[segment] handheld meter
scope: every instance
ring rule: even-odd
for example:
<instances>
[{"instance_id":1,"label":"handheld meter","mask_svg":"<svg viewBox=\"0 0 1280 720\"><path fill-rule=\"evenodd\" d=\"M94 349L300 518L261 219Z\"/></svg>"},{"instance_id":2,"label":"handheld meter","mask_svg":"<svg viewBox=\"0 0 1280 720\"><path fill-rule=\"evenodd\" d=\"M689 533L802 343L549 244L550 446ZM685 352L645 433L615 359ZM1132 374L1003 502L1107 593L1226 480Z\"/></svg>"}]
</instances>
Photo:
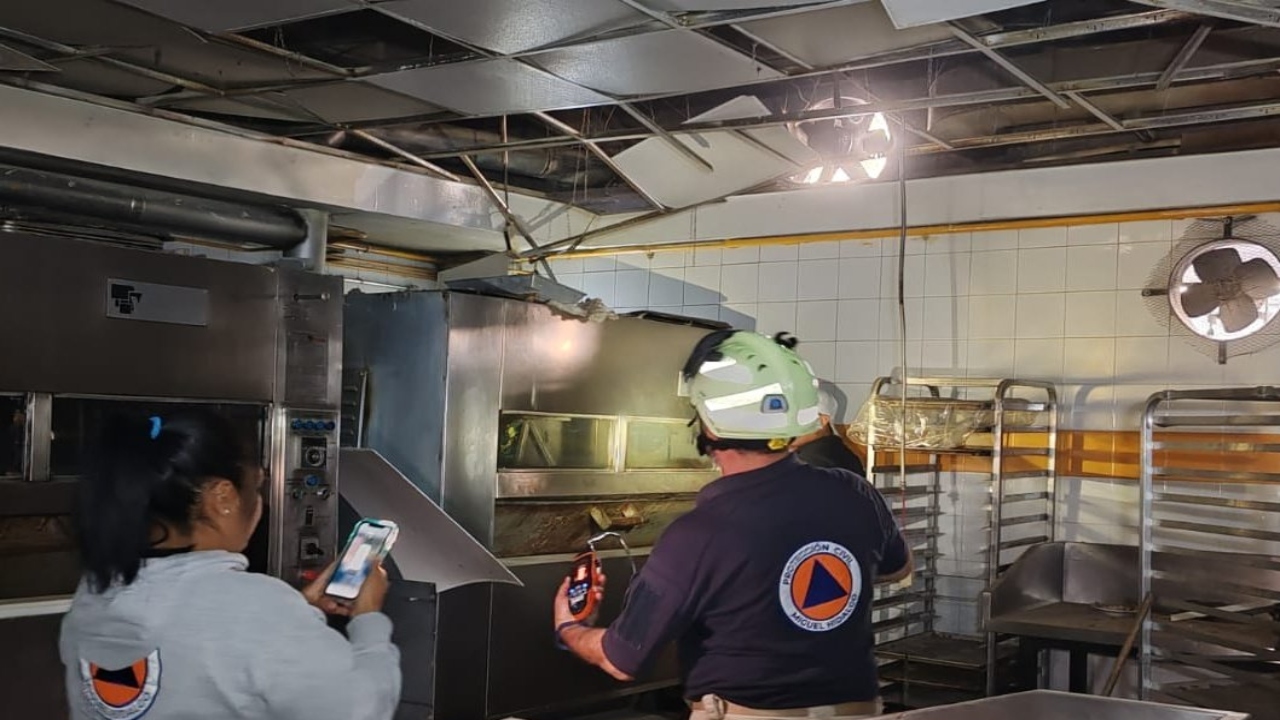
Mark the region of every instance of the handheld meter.
<instances>
[{"instance_id":1,"label":"handheld meter","mask_svg":"<svg viewBox=\"0 0 1280 720\"><path fill-rule=\"evenodd\" d=\"M597 590L599 583L599 561L594 549L580 554L574 558L567 594L570 611L575 621L585 622L592 616L598 603Z\"/></svg>"}]
</instances>

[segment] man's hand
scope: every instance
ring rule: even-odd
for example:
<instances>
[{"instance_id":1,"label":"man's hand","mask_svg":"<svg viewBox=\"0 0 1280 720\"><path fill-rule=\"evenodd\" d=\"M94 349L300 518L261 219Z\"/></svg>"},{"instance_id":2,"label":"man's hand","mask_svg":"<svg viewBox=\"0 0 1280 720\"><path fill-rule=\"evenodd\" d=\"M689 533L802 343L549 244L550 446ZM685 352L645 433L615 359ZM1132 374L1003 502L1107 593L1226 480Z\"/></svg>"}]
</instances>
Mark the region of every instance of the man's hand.
<instances>
[{"instance_id":1,"label":"man's hand","mask_svg":"<svg viewBox=\"0 0 1280 720\"><path fill-rule=\"evenodd\" d=\"M554 627L559 628L566 623L576 622L570 610L567 592L571 579L566 576L556 593L553 605L553 616ZM603 601L606 578L602 571L597 568L598 583L592 590L595 601L595 609L591 616L582 622L587 625L594 625L598 618L599 608Z\"/></svg>"}]
</instances>

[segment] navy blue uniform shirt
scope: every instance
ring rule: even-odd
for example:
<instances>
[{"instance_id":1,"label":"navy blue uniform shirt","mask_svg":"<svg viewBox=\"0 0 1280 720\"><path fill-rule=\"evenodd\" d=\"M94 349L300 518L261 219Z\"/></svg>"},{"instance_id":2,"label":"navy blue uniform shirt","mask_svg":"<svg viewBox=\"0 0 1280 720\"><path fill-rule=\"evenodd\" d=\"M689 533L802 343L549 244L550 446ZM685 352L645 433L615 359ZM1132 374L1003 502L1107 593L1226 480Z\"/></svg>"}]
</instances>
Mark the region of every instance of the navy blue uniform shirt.
<instances>
[{"instance_id":1,"label":"navy blue uniform shirt","mask_svg":"<svg viewBox=\"0 0 1280 720\"><path fill-rule=\"evenodd\" d=\"M697 699L711 692L731 702L758 709L784 709L873 700L879 695L870 618L875 576L899 572L907 562L907 547L886 502L870 484L847 470L813 467L791 455L762 469L719 478L702 489L693 510L676 520L662 535L628 593L623 612L604 635L604 651L612 665L632 676L640 675L668 642L677 642L686 698Z\"/></svg>"}]
</instances>

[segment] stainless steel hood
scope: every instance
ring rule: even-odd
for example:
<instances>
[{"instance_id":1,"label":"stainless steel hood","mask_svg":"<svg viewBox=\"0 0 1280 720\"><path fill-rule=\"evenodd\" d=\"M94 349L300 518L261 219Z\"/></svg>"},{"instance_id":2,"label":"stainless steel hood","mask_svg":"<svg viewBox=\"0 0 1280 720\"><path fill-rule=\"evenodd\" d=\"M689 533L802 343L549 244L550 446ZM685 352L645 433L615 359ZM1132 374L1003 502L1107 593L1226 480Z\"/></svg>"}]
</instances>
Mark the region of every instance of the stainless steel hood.
<instances>
[{"instance_id":1,"label":"stainless steel hood","mask_svg":"<svg viewBox=\"0 0 1280 720\"><path fill-rule=\"evenodd\" d=\"M434 583L438 592L473 583L490 582L524 585L519 579L419 489L373 449L344 448L340 456L340 471L343 482L342 495L360 516L391 520L399 524L400 534L391 556L405 580Z\"/></svg>"}]
</instances>

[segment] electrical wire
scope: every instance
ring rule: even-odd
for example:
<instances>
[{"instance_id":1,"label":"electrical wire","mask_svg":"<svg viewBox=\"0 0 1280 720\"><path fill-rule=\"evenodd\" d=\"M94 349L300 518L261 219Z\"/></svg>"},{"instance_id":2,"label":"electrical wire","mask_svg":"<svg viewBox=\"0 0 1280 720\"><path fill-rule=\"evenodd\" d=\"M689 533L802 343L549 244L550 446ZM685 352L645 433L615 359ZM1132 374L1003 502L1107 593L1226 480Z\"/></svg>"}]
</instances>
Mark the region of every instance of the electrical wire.
<instances>
[{"instance_id":1,"label":"electrical wire","mask_svg":"<svg viewBox=\"0 0 1280 720\"><path fill-rule=\"evenodd\" d=\"M900 420L902 424L899 434L898 446L900 503L903 524L907 517L907 446L906 433L908 378L908 356L907 325L905 303L905 278L908 229L907 190L905 164L905 153L906 143L900 134L897 149L899 199L899 230L897 288L899 344L900 358ZM897 120L900 131L905 135L906 119L900 115Z\"/></svg>"}]
</instances>

